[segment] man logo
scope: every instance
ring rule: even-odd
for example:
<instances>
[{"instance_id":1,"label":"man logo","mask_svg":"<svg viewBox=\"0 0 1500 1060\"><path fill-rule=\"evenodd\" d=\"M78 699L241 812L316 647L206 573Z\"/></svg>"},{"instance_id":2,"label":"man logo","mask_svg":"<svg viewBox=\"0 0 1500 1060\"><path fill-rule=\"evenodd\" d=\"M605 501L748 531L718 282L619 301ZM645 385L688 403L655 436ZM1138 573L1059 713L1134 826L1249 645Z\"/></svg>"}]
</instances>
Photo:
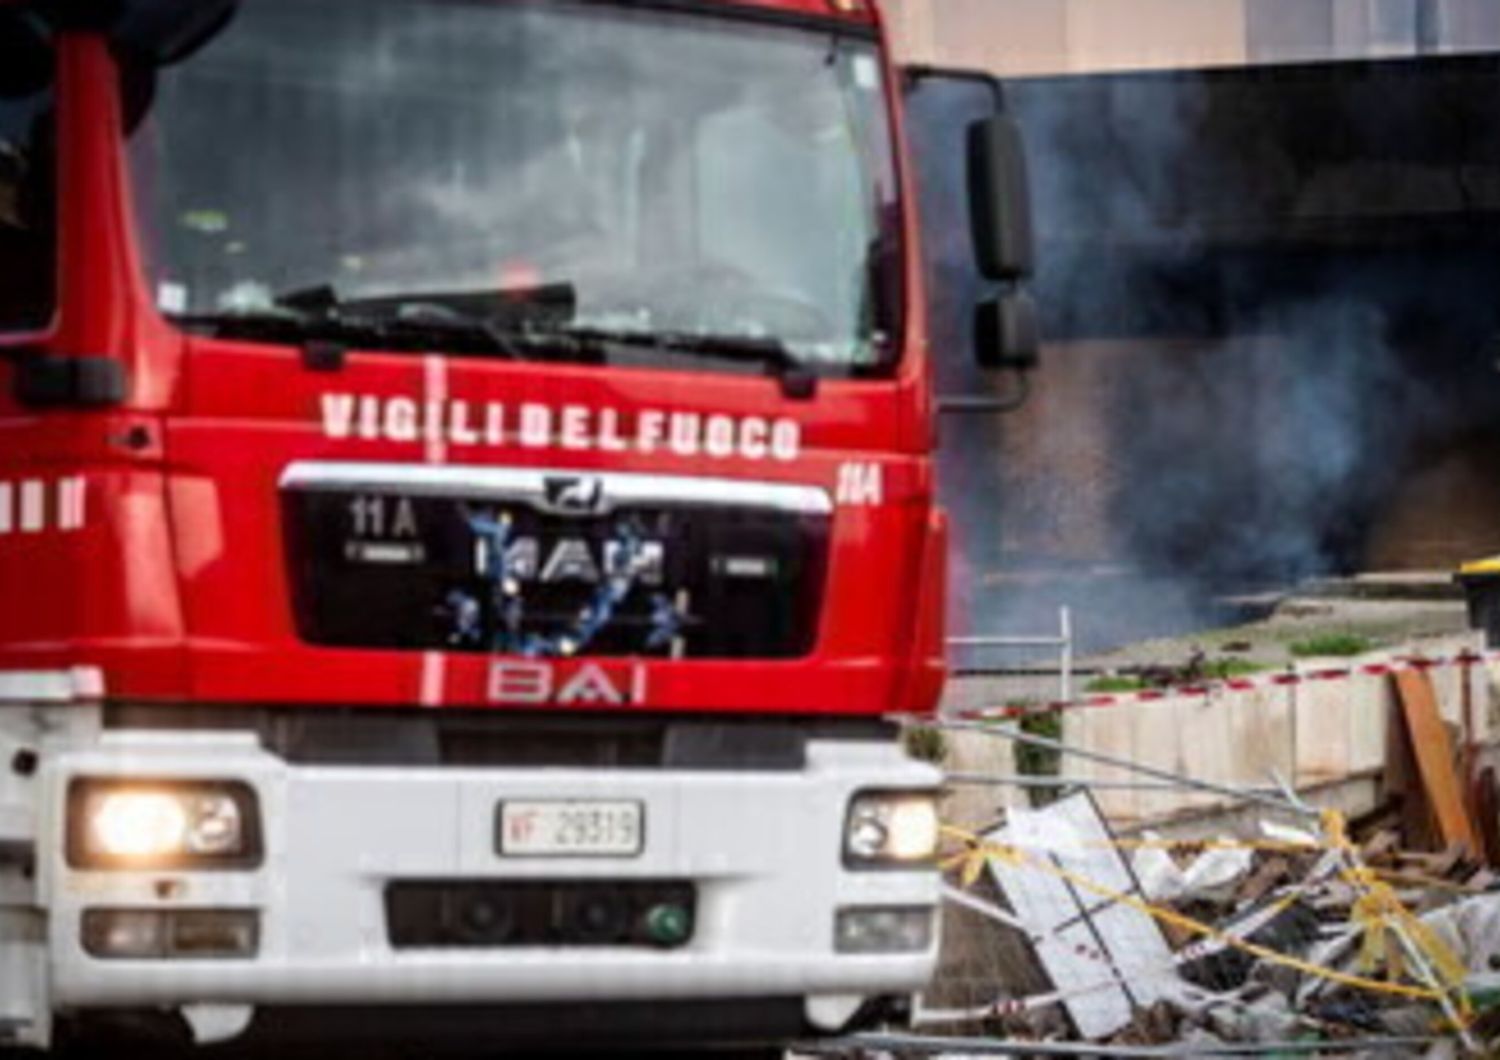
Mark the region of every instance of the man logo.
<instances>
[{"instance_id":1,"label":"man logo","mask_svg":"<svg viewBox=\"0 0 1500 1060\"><path fill-rule=\"evenodd\" d=\"M589 515L599 513L603 509L604 491L602 478L594 476L560 476L545 478L545 504L548 510L558 514L571 515Z\"/></svg>"}]
</instances>

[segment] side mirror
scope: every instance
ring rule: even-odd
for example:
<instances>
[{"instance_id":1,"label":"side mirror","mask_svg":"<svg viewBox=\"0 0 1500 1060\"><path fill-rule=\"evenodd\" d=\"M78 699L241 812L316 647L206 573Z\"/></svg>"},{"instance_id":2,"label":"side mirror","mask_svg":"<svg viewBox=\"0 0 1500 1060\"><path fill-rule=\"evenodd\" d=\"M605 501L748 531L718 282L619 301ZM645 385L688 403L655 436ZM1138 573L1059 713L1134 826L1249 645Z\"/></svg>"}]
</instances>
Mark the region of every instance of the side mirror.
<instances>
[{"instance_id":1,"label":"side mirror","mask_svg":"<svg viewBox=\"0 0 1500 1060\"><path fill-rule=\"evenodd\" d=\"M1012 288L980 303L975 310L974 340L976 360L981 368L1026 371L1034 369L1038 365L1041 343L1038 313L1035 301L1029 292L1020 288Z\"/></svg>"},{"instance_id":2,"label":"side mirror","mask_svg":"<svg viewBox=\"0 0 1500 1060\"><path fill-rule=\"evenodd\" d=\"M1029 178L1020 125L1008 106L1003 82L987 71L911 66L905 68L907 128L916 164L923 222L930 227L926 245L935 296L930 307L935 340L945 347L966 347L976 367L1023 373L1037 366L1041 347L1039 315L1035 300L1026 288L1035 271L1035 243ZM1009 411L1017 400L952 399L941 403L946 411ZM955 366L951 370L963 386L973 386L976 380Z\"/></svg>"},{"instance_id":3,"label":"side mirror","mask_svg":"<svg viewBox=\"0 0 1500 1060\"><path fill-rule=\"evenodd\" d=\"M21 99L37 94L50 86L53 78L54 49L48 35L34 19L16 8L0 6L0 99Z\"/></svg>"},{"instance_id":4,"label":"side mirror","mask_svg":"<svg viewBox=\"0 0 1500 1060\"><path fill-rule=\"evenodd\" d=\"M974 248L979 269L988 280L1014 282L1028 278L1035 270L1035 252L1029 179L1019 126L1009 113L999 111L968 126L968 176Z\"/></svg>"}]
</instances>

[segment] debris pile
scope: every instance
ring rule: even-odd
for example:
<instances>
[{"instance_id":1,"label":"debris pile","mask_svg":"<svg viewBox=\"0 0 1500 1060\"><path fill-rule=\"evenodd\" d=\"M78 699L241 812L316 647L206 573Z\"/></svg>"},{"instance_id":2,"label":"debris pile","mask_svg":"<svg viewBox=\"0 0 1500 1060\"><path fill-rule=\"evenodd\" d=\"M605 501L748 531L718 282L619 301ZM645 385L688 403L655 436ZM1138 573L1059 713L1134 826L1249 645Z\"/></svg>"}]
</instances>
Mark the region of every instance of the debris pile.
<instances>
[{"instance_id":1,"label":"debris pile","mask_svg":"<svg viewBox=\"0 0 1500 1060\"><path fill-rule=\"evenodd\" d=\"M1058 777L1055 800L1040 806L1010 805L991 827L947 829L947 934L975 962L989 954L992 962L957 988L950 977L917 1005L914 1028L1026 1046L1086 1042L1112 1053L1169 1046L1209 1055L1216 1050L1379 1051L1381 1056L1500 1053L1500 864L1494 774L1482 769L1468 721L1474 705L1464 684L1462 733L1442 718L1427 671L1416 666L1389 671L1393 692L1385 766L1376 807L1348 821L1339 811L1315 809L1273 771L1270 788L1242 789L1236 796L1256 812L1222 818L1222 834L1184 840L1147 830L1114 831L1085 780ZM1130 769L1159 784L1228 793L1215 783L1108 756L1014 724L993 727L995 738Z\"/></svg>"},{"instance_id":2,"label":"debris pile","mask_svg":"<svg viewBox=\"0 0 1500 1060\"><path fill-rule=\"evenodd\" d=\"M1004 825L984 835L951 833L949 899L970 916L980 916L1022 938L1032 966L1012 960L993 1001L964 1009L920 1008L917 1021L1015 1041L1088 1041L1117 1047L1188 1043L1206 1052L1219 1045L1374 1041L1418 1055L1444 1036L1473 1049L1500 1032L1500 878L1459 848L1436 854L1401 850L1392 831L1351 837L1338 814L1327 814L1310 829L1265 820L1256 838L1173 841L1148 832L1132 838L1112 835L1087 792L1078 791L1041 810L1012 811Z\"/></svg>"}]
</instances>

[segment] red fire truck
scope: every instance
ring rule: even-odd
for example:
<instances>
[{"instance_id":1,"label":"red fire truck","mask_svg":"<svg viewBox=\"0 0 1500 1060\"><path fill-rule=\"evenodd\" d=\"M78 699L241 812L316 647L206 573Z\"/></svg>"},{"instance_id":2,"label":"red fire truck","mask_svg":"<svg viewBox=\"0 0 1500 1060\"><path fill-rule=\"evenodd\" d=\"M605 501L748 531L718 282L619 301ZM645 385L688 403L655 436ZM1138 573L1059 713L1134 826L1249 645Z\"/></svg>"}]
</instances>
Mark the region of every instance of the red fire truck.
<instances>
[{"instance_id":1,"label":"red fire truck","mask_svg":"<svg viewBox=\"0 0 1500 1060\"><path fill-rule=\"evenodd\" d=\"M902 93L932 73L894 67L870 0L10 0L0 5L0 701L0 1041L31 1046L121 1027L199 1043L313 1031L761 1042L836 1030L890 1014L932 974L936 950L936 771L905 756L890 717L932 711L942 683L946 527L933 492L932 349ZM975 259L997 291L973 315L981 362L1016 367L1031 354L1024 174L1012 123L999 111L965 126Z\"/></svg>"}]
</instances>

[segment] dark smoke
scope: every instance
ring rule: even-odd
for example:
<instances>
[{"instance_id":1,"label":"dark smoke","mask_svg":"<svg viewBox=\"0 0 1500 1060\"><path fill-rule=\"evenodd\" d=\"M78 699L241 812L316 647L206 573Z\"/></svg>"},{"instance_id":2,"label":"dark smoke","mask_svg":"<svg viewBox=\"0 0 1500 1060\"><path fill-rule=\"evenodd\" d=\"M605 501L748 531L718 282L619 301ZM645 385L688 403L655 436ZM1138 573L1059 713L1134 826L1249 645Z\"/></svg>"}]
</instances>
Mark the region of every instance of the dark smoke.
<instances>
[{"instance_id":1,"label":"dark smoke","mask_svg":"<svg viewBox=\"0 0 1500 1060\"><path fill-rule=\"evenodd\" d=\"M1500 431L1500 395L1495 373L1500 305L1500 61L1485 57L1029 80L1008 86L1031 152L1042 260L1037 286L1049 345L1031 408L997 423L948 424L943 475L963 554L958 624L986 631L1034 632L1049 625L1058 602L1073 603L1084 640L1102 644L1201 627L1230 616L1214 606L1220 597L1362 568L1376 524L1412 474L1462 440ZM977 293L962 246L961 178L935 154L923 160L927 212L947 227L932 264L944 297L939 350L964 346L962 309ZM950 389L990 385L950 363L943 384ZM946 143L962 120L950 109Z\"/></svg>"}]
</instances>

